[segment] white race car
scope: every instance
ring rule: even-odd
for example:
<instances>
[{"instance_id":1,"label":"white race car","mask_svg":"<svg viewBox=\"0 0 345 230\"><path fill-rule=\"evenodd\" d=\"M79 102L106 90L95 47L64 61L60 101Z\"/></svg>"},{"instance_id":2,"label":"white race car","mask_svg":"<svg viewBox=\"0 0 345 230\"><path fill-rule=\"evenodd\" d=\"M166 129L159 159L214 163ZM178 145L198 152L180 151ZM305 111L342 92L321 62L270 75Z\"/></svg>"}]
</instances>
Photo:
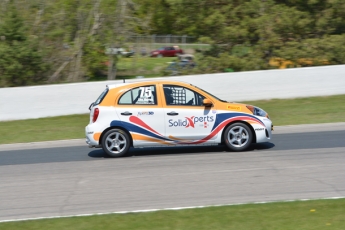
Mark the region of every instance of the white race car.
<instances>
[{"instance_id":1,"label":"white race car","mask_svg":"<svg viewBox=\"0 0 345 230\"><path fill-rule=\"evenodd\" d=\"M187 83L171 81L147 81L136 83L122 83L108 86L95 102L90 105L90 121L86 128L86 141L89 147L101 147L109 156L116 157L124 156L128 151L130 147L138 148L160 146L203 145L213 145L224 144L233 151L241 151L246 149L253 143L268 142L271 138L273 126L268 114L260 108L250 105L226 102L207 92L197 87Z\"/></svg>"}]
</instances>

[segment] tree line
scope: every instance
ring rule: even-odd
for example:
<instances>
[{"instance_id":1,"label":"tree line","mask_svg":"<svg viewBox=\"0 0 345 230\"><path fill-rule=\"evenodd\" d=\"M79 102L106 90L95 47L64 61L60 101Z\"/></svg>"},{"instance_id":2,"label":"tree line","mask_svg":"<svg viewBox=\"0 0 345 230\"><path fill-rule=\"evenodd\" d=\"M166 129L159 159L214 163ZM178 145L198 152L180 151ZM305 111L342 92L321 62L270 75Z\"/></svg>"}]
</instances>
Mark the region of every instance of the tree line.
<instances>
[{"instance_id":1,"label":"tree line","mask_svg":"<svg viewBox=\"0 0 345 230\"><path fill-rule=\"evenodd\" d=\"M118 56L105 54L106 47L118 47L125 46L129 36L136 35L164 34L187 35L197 37L199 42L212 45L209 50L197 53L198 65L190 73L208 73L221 72L228 68L238 71L278 68L283 62L288 67L315 66L345 63L345 1L341 0L29 0L0 0L0 87L6 87L61 82L76 82L92 78L100 74L106 74L109 79L115 79Z\"/></svg>"}]
</instances>

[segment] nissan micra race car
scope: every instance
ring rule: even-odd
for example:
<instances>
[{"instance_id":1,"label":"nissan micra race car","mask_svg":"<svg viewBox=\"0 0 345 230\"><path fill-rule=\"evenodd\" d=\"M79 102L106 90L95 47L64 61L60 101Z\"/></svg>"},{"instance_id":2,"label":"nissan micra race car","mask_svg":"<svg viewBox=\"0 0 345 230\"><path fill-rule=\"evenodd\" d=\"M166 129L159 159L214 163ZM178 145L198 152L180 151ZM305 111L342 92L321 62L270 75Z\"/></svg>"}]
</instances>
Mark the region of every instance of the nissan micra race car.
<instances>
[{"instance_id":1,"label":"nissan micra race car","mask_svg":"<svg viewBox=\"0 0 345 230\"><path fill-rule=\"evenodd\" d=\"M86 143L91 147L101 147L111 157L122 157L128 152L130 147L138 148L164 146L184 146L212 145L225 144L231 151L242 151L246 149L253 143L267 142L271 139L272 123L267 113L263 110L255 106L237 103L232 103L222 100L211 94L193 85L187 83L170 81L149 81L133 83L123 83L108 85L96 101L90 105L90 121L86 128Z\"/></svg>"}]
</instances>

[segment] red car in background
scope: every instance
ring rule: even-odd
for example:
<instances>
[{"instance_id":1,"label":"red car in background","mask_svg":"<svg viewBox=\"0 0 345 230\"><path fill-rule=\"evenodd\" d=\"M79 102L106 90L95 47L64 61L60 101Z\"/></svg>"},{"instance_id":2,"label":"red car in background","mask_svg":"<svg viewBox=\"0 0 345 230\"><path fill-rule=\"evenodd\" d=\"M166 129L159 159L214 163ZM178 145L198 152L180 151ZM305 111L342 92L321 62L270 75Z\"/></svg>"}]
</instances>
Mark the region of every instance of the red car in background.
<instances>
[{"instance_id":1,"label":"red car in background","mask_svg":"<svg viewBox=\"0 0 345 230\"><path fill-rule=\"evenodd\" d=\"M177 46L171 46L167 47L163 47L156 50L150 52L150 56L153 57L175 57L179 55L184 53L182 49L181 49Z\"/></svg>"}]
</instances>

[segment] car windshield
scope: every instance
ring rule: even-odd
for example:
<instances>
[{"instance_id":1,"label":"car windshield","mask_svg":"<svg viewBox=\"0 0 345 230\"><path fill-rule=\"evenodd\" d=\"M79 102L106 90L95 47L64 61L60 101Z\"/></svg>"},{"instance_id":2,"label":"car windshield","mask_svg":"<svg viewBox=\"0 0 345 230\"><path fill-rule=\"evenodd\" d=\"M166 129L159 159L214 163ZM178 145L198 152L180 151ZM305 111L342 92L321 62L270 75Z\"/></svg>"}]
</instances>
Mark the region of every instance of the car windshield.
<instances>
[{"instance_id":1,"label":"car windshield","mask_svg":"<svg viewBox=\"0 0 345 230\"><path fill-rule=\"evenodd\" d=\"M163 47L161 48L157 49L159 50L165 50L165 48Z\"/></svg>"},{"instance_id":2,"label":"car windshield","mask_svg":"<svg viewBox=\"0 0 345 230\"><path fill-rule=\"evenodd\" d=\"M212 94L196 86L192 85L193 86L202 91L208 94L218 100L222 102L228 102L225 100L223 100Z\"/></svg>"}]
</instances>

